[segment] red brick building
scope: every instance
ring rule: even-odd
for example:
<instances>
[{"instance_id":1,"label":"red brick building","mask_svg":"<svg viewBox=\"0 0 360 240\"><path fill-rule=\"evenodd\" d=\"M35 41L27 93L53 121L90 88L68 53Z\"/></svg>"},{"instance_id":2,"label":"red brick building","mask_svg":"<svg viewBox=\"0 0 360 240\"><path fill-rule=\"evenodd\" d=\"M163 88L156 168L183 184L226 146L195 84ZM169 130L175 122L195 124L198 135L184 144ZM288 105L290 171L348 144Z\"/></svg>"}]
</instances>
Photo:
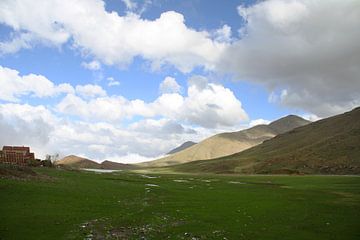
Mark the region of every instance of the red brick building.
<instances>
[{"instance_id":1,"label":"red brick building","mask_svg":"<svg viewBox=\"0 0 360 240\"><path fill-rule=\"evenodd\" d=\"M0 162L3 163L13 164L20 165L29 165L33 160L34 162L35 158L34 153L31 153L29 147L19 146L4 146L1 152L1 149L0 152Z\"/></svg>"}]
</instances>

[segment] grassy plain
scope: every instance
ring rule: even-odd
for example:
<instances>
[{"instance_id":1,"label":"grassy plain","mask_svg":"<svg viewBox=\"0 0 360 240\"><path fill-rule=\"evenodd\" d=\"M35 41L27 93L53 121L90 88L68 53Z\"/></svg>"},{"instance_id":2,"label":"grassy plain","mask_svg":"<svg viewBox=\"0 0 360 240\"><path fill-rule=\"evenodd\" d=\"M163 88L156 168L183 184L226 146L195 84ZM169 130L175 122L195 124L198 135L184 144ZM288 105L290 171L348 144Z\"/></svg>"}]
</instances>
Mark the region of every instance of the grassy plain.
<instances>
[{"instance_id":1,"label":"grassy plain","mask_svg":"<svg viewBox=\"0 0 360 240\"><path fill-rule=\"evenodd\" d=\"M13 179L0 179L0 239L183 239L313 239L360 239L360 177L350 176L232 176L210 175L152 174L122 172L101 174L89 172L48 169L43 168L34 170L51 178L25 180Z\"/></svg>"}]
</instances>

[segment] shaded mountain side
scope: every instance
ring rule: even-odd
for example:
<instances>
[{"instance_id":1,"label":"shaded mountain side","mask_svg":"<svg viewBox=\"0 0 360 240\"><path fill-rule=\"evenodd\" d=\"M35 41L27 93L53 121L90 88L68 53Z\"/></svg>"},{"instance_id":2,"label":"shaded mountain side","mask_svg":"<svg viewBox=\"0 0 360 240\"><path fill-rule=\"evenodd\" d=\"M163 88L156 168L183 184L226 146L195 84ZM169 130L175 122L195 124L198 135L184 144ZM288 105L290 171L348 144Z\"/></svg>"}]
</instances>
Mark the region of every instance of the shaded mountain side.
<instances>
[{"instance_id":1,"label":"shaded mountain side","mask_svg":"<svg viewBox=\"0 0 360 240\"><path fill-rule=\"evenodd\" d=\"M317 174L360 174L360 107L349 112L321 120L279 135L261 144L239 153L233 155L211 160L193 162L181 165L174 166L174 170L185 172L237 173L243 173L247 174L258 173L264 174L273 173L294 173Z\"/></svg>"},{"instance_id":2,"label":"shaded mountain side","mask_svg":"<svg viewBox=\"0 0 360 240\"><path fill-rule=\"evenodd\" d=\"M157 160L139 164L140 166L149 167L157 167L174 165L199 160L206 160L229 155L245 150L261 143L265 140L269 139L279 134L293 129L293 128L305 125L310 122L294 115L290 115L273 122L268 125L258 125L248 129L235 132L223 133L215 135L200 142L186 149L166 157Z\"/></svg>"},{"instance_id":3,"label":"shaded mountain side","mask_svg":"<svg viewBox=\"0 0 360 240\"><path fill-rule=\"evenodd\" d=\"M186 149L187 148L188 148L196 144L197 143L190 141L186 141L188 142L185 142L179 146L173 149L167 153L168 155L173 154Z\"/></svg>"},{"instance_id":4,"label":"shaded mountain side","mask_svg":"<svg viewBox=\"0 0 360 240\"><path fill-rule=\"evenodd\" d=\"M120 163L110 161L106 160L100 164L102 169L120 170L126 170L137 169L138 167L136 165Z\"/></svg>"}]
</instances>

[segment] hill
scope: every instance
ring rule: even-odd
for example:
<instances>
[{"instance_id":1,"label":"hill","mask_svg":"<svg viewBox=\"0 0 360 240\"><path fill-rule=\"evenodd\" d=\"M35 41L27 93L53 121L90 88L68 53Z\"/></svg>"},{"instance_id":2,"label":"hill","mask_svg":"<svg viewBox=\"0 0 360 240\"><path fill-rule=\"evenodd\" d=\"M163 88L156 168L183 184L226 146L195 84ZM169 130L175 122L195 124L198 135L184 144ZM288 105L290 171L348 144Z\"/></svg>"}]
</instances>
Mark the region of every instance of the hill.
<instances>
[{"instance_id":1,"label":"hill","mask_svg":"<svg viewBox=\"0 0 360 240\"><path fill-rule=\"evenodd\" d=\"M67 167L76 168L80 168L99 169L120 170L127 170L139 168L136 165L119 163L106 160L101 163L98 163L92 160L73 155L70 155L60 160L55 162L55 165L63 166Z\"/></svg>"},{"instance_id":2,"label":"hill","mask_svg":"<svg viewBox=\"0 0 360 240\"><path fill-rule=\"evenodd\" d=\"M209 172L218 173L289 173L322 174L360 174L360 107L349 112L321 120L279 135L261 144L239 153L233 155L207 161L198 161L173 167L176 171L181 171Z\"/></svg>"},{"instance_id":3,"label":"hill","mask_svg":"<svg viewBox=\"0 0 360 240\"><path fill-rule=\"evenodd\" d=\"M185 142L179 146L173 149L167 153L168 155L173 154L186 149L196 144L197 143L190 141L186 141L188 142Z\"/></svg>"},{"instance_id":4,"label":"hill","mask_svg":"<svg viewBox=\"0 0 360 240\"><path fill-rule=\"evenodd\" d=\"M86 168L97 169L101 169L101 165L98 163L94 161L88 159L73 155L69 155L60 160L55 162L55 165L63 166L67 167L76 168Z\"/></svg>"},{"instance_id":5,"label":"hill","mask_svg":"<svg viewBox=\"0 0 360 240\"><path fill-rule=\"evenodd\" d=\"M106 160L105 159L100 165L102 169L120 170L126 170L135 169L137 168L136 165L128 164L119 163Z\"/></svg>"},{"instance_id":6,"label":"hill","mask_svg":"<svg viewBox=\"0 0 360 240\"><path fill-rule=\"evenodd\" d=\"M202 141L199 143L169 156L153 161L139 164L140 166L151 167L157 167L174 165L199 160L206 160L230 155L252 147L261 143L265 140L269 139L279 134L292 130L293 128L305 125L310 122L295 115L290 115L273 122L267 125L258 125L248 129L236 132L223 133L215 135Z\"/></svg>"}]
</instances>

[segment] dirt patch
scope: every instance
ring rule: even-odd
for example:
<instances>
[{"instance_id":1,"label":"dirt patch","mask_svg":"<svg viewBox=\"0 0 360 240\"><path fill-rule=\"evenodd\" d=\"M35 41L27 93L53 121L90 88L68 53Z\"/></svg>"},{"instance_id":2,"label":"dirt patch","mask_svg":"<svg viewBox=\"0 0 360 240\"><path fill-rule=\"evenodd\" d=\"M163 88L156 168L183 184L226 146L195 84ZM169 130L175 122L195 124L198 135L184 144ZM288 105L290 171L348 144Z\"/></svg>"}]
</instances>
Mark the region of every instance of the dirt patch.
<instances>
[{"instance_id":1,"label":"dirt patch","mask_svg":"<svg viewBox=\"0 0 360 240\"><path fill-rule=\"evenodd\" d=\"M48 176L40 174L37 173L30 168L31 167L13 165L7 164L0 164L0 178L14 179L21 180L51 180L52 178Z\"/></svg>"},{"instance_id":2,"label":"dirt patch","mask_svg":"<svg viewBox=\"0 0 360 240\"><path fill-rule=\"evenodd\" d=\"M344 204L357 205L359 204L358 198L359 200L358 196L352 193L347 192L335 191L331 191L330 193L337 195L338 198L334 201L336 203Z\"/></svg>"},{"instance_id":3,"label":"dirt patch","mask_svg":"<svg viewBox=\"0 0 360 240\"><path fill-rule=\"evenodd\" d=\"M94 240L117 239L123 240L134 239L156 239L154 238L158 233L163 233L166 228L176 227L185 224L185 221L182 219L175 220L167 216L155 216L154 223L150 223L142 225L136 226L125 225L121 226L115 226L112 222L110 218L101 218L88 221L83 223L78 226L76 230L69 233L67 239L75 239Z\"/></svg>"}]
</instances>

